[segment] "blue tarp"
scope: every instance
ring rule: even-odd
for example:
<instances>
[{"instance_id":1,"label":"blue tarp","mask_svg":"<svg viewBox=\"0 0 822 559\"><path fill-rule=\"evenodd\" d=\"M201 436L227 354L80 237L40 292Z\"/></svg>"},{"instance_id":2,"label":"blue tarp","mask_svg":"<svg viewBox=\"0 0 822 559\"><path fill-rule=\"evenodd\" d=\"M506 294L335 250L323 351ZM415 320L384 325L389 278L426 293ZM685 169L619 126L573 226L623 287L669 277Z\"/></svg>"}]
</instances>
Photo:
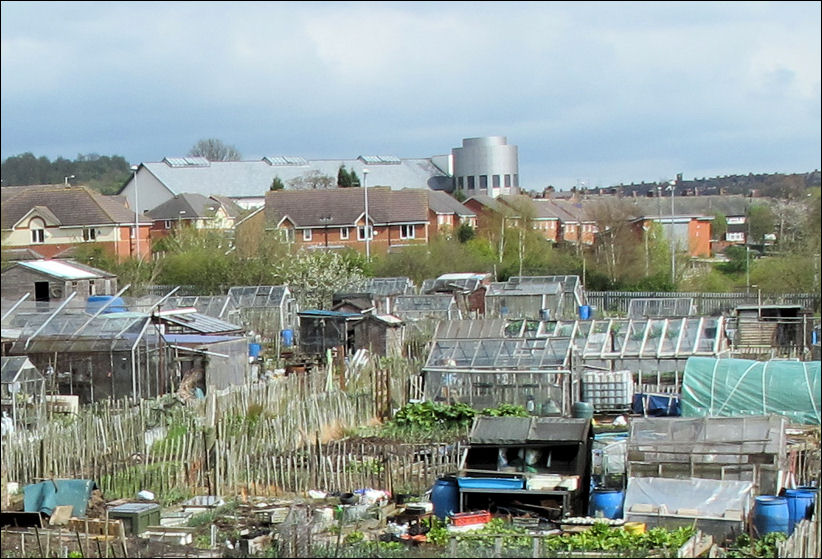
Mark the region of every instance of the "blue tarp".
<instances>
[{"instance_id":1,"label":"blue tarp","mask_svg":"<svg viewBox=\"0 0 822 559\"><path fill-rule=\"evenodd\" d=\"M92 480L60 479L62 480L51 480L24 486L24 512L40 512L50 516L53 512L56 506L73 505L73 516L81 517L85 516L89 499L93 490L97 488L96 483Z\"/></svg>"},{"instance_id":2,"label":"blue tarp","mask_svg":"<svg viewBox=\"0 0 822 559\"><path fill-rule=\"evenodd\" d=\"M681 416L681 404L679 396L674 394L652 394L638 393L633 396L632 409L632 413L655 417Z\"/></svg>"}]
</instances>

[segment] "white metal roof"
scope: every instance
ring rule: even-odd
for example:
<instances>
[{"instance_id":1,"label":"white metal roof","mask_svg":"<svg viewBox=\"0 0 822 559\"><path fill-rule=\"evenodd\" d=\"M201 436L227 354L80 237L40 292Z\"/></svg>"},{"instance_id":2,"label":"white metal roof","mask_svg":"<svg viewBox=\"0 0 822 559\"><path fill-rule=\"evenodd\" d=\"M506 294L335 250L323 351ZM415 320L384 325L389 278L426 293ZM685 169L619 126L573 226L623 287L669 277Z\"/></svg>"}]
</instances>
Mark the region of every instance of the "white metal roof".
<instances>
[{"instance_id":1,"label":"white metal roof","mask_svg":"<svg viewBox=\"0 0 822 559\"><path fill-rule=\"evenodd\" d=\"M80 268L67 263L53 260L37 260L33 261L20 261L19 265L44 273L54 276L70 280L93 279L103 277L99 275Z\"/></svg>"}]
</instances>

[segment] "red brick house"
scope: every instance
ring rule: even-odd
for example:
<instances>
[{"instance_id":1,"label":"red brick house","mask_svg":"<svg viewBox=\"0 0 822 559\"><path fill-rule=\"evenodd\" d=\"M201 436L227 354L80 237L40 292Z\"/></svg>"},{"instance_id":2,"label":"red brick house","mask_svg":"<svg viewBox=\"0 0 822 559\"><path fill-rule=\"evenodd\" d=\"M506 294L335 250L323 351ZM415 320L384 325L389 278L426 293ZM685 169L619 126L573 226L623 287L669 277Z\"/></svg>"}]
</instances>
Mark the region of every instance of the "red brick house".
<instances>
[{"instance_id":1,"label":"red brick house","mask_svg":"<svg viewBox=\"0 0 822 559\"><path fill-rule=\"evenodd\" d=\"M268 191L263 214L265 231L278 231L286 241L305 247L334 249L351 248L366 252L366 243L371 252L387 252L411 245L426 244L430 237L428 191L420 189L393 190L381 187L368 188L368 211L366 217L364 189L355 187L317 190L290 190Z\"/></svg>"}]
</instances>

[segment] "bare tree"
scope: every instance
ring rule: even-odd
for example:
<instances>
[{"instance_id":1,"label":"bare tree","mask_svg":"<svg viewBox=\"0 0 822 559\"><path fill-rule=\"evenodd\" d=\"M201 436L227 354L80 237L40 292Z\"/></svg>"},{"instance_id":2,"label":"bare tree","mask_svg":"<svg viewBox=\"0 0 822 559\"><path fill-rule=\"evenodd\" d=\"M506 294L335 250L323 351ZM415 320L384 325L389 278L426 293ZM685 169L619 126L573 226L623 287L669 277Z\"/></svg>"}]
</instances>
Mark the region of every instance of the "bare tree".
<instances>
[{"instance_id":1,"label":"bare tree","mask_svg":"<svg viewBox=\"0 0 822 559\"><path fill-rule=\"evenodd\" d=\"M628 201L624 199L597 201L591 204L588 209L589 215L595 220L599 233L597 247L598 260L612 281L640 274L643 269L638 258L636 236L632 229L631 220L638 216L636 208Z\"/></svg>"},{"instance_id":2,"label":"bare tree","mask_svg":"<svg viewBox=\"0 0 822 559\"><path fill-rule=\"evenodd\" d=\"M237 161L241 159L241 153L232 145L226 145L221 140L213 138L199 140L191 149L188 154L190 156L197 156L204 157L210 161Z\"/></svg>"},{"instance_id":3,"label":"bare tree","mask_svg":"<svg viewBox=\"0 0 822 559\"><path fill-rule=\"evenodd\" d=\"M336 182L334 178L323 174L319 171L313 170L303 174L302 176L296 177L288 181L288 185L290 189L300 190L305 189L327 189L336 187Z\"/></svg>"}]
</instances>

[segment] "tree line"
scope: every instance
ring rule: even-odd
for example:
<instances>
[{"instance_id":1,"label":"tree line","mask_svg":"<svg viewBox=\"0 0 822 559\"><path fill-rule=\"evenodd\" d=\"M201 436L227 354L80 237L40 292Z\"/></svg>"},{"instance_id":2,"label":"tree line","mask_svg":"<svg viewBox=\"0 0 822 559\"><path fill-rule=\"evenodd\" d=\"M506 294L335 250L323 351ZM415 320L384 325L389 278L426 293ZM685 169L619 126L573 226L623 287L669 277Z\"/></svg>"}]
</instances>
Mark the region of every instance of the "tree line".
<instances>
[{"instance_id":1,"label":"tree line","mask_svg":"<svg viewBox=\"0 0 822 559\"><path fill-rule=\"evenodd\" d=\"M104 194L113 194L119 191L131 175L130 165L121 155L103 156L95 153L79 154L73 161L60 156L52 162L46 156L36 157L30 152L6 158L0 165L0 174L3 186L16 186L50 184L84 184Z\"/></svg>"}]
</instances>

